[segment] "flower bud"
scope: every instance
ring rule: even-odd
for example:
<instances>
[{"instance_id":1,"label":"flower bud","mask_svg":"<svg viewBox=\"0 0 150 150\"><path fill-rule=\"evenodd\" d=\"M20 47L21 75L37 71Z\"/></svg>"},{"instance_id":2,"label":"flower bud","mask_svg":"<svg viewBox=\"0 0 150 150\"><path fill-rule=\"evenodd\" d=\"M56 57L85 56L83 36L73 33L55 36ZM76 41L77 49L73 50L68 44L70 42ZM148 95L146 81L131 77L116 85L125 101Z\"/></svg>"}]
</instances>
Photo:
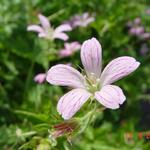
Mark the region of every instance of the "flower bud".
<instances>
[{"instance_id":1,"label":"flower bud","mask_svg":"<svg viewBox=\"0 0 150 150\"><path fill-rule=\"evenodd\" d=\"M77 120L75 119L70 119L72 120L65 121L62 123L55 125L54 126L54 132L51 133L51 136L54 138L58 138L58 137L66 135L67 137L67 138L77 131L78 130L80 126Z\"/></svg>"}]
</instances>

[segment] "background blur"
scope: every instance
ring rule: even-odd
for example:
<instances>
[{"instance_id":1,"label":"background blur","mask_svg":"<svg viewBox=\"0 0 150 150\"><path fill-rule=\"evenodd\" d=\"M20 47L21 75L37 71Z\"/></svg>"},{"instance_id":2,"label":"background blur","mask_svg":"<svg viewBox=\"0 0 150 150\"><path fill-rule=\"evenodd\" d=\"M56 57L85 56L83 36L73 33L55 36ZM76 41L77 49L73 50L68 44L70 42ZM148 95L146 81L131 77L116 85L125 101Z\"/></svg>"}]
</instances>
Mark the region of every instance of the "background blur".
<instances>
[{"instance_id":1,"label":"background blur","mask_svg":"<svg viewBox=\"0 0 150 150\"><path fill-rule=\"evenodd\" d=\"M150 2L147 0L94 0L90 1L72 0L0 0L0 149L9 150L30 150L34 149L41 150L59 149L86 150L150 150L150 141L148 138L150 127L150 37ZM85 27L79 27L68 33L69 37L69 41L77 41L81 43L86 40L94 36L100 41L103 49L103 64L104 66L111 60L119 56L128 55L136 58L142 64L134 73L127 77L116 83L123 89L127 99L124 105L120 109L113 111L107 109L96 118L94 124L88 126L84 133L73 140L71 146L63 136L53 143L48 141L49 132L54 124L62 120L56 110L57 101L60 96L68 90L61 87L52 86L46 82L42 84L37 83L32 79L39 73L44 72L53 65L60 63L71 63L75 67L81 66L80 57L80 52L76 52L73 56L65 58L59 58L50 51L56 52L63 48L64 42L60 40L55 40L50 48L49 41L38 37L36 33L26 31L29 24L39 24L37 15L40 13L48 17L51 22L52 26L56 27L68 20L76 14L80 15L87 11L90 14L94 14L96 20ZM137 27L142 27L146 34L136 31ZM83 108L81 113L84 114ZM134 33L130 29L133 28ZM57 120L54 116L57 116Z\"/></svg>"}]
</instances>

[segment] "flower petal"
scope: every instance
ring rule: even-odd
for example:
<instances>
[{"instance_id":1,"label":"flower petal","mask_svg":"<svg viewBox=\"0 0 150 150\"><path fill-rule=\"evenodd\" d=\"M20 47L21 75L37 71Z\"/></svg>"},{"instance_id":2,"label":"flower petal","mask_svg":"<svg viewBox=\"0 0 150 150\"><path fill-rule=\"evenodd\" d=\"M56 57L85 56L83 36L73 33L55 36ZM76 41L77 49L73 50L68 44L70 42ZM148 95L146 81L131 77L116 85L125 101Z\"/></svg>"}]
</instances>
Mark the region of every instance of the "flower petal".
<instances>
[{"instance_id":1,"label":"flower petal","mask_svg":"<svg viewBox=\"0 0 150 150\"><path fill-rule=\"evenodd\" d=\"M63 58L63 57L67 57L73 55L73 51L68 50L64 49L60 50L58 54L59 54L59 56Z\"/></svg>"},{"instance_id":2,"label":"flower petal","mask_svg":"<svg viewBox=\"0 0 150 150\"><path fill-rule=\"evenodd\" d=\"M78 42L74 42L70 43L65 43L64 45L65 49L72 51L76 51L80 49L81 47L80 43Z\"/></svg>"},{"instance_id":3,"label":"flower petal","mask_svg":"<svg viewBox=\"0 0 150 150\"><path fill-rule=\"evenodd\" d=\"M85 88L84 84L85 80L84 82L84 77L75 69L69 66L61 64L51 67L47 73L47 75L46 80L50 83L54 85L68 86L76 88Z\"/></svg>"},{"instance_id":4,"label":"flower petal","mask_svg":"<svg viewBox=\"0 0 150 150\"><path fill-rule=\"evenodd\" d=\"M37 25L30 25L27 27L27 31L32 31L40 33L40 32L44 32L43 28Z\"/></svg>"},{"instance_id":5,"label":"flower petal","mask_svg":"<svg viewBox=\"0 0 150 150\"><path fill-rule=\"evenodd\" d=\"M91 38L93 39L90 39L86 41L82 44L81 51L81 57L82 63L85 69L88 76L90 76L91 73L94 73L95 75L95 77L99 78L101 73L101 66L102 54L101 54L102 52L100 43L98 42L96 38Z\"/></svg>"},{"instance_id":6,"label":"flower petal","mask_svg":"<svg viewBox=\"0 0 150 150\"><path fill-rule=\"evenodd\" d=\"M60 57L67 57L73 55L74 53L75 52L79 50L81 46L78 42L73 42L71 43L64 43L64 47L66 48L60 50L58 54L59 54Z\"/></svg>"},{"instance_id":7,"label":"flower petal","mask_svg":"<svg viewBox=\"0 0 150 150\"><path fill-rule=\"evenodd\" d=\"M43 28L47 30L49 27L50 29L50 23L47 17L46 17L41 14L38 15L41 25L43 26Z\"/></svg>"},{"instance_id":8,"label":"flower petal","mask_svg":"<svg viewBox=\"0 0 150 150\"><path fill-rule=\"evenodd\" d=\"M102 86L113 83L114 82L128 75L134 71L139 67L140 63L135 60L134 58L126 56L122 56L124 57L120 57L113 60L107 65L101 75L100 82Z\"/></svg>"},{"instance_id":9,"label":"flower petal","mask_svg":"<svg viewBox=\"0 0 150 150\"><path fill-rule=\"evenodd\" d=\"M95 18L93 17L88 18L85 22L85 26L86 26L92 22L96 21L95 20Z\"/></svg>"},{"instance_id":10,"label":"flower petal","mask_svg":"<svg viewBox=\"0 0 150 150\"><path fill-rule=\"evenodd\" d=\"M61 32L67 31L71 31L72 29L70 25L68 24L64 24L59 26L55 29L55 32L59 33L58 32L60 33Z\"/></svg>"},{"instance_id":11,"label":"flower petal","mask_svg":"<svg viewBox=\"0 0 150 150\"><path fill-rule=\"evenodd\" d=\"M46 78L46 74L44 73L40 73L38 74L34 77L34 81L40 84L44 82Z\"/></svg>"},{"instance_id":12,"label":"flower petal","mask_svg":"<svg viewBox=\"0 0 150 150\"><path fill-rule=\"evenodd\" d=\"M49 36L44 32L42 32L38 34L39 39L40 38L47 37Z\"/></svg>"},{"instance_id":13,"label":"flower petal","mask_svg":"<svg viewBox=\"0 0 150 150\"><path fill-rule=\"evenodd\" d=\"M68 35L64 33L60 33L54 32L53 38L58 39L64 40L65 41L69 39Z\"/></svg>"},{"instance_id":14,"label":"flower petal","mask_svg":"<svg viewBox=\"0 0 150 150\"><path fill-rule=\"evenodd\" d=\"M95 97L100 103L106 107L111 109L115 109L119 108L119 105L122 104L124 103L122 102L124 102L126 98L122 91L123 90L119 87L114 85L107 85L103 87L100 91L96 92L95 93Z\"/></svg>"},{"instance_id":15,"label":"flower petal","mask_svg":"<svg viewBox=\"0 0 150 150\"><path fill-rule=\"evenodd\" d=\"M82 13L84 14L81 16L83 20L87 19L89 17L89 13L88 12L84 12L86 13Z\"/></svg>"},{"instance_id":16,"label":"flower petal","mask_svg":"<svg viewBox=\"0 0 150 150\"><path fill-rule=\"evenodd\" d=\"M60 98L60 99L57 106L57 111L61 114L64 119L70 119L81 107L89 98L91 95L90 93L83 89L73 89L73 90L69 92Z\"/></svg>"}]
</instances>

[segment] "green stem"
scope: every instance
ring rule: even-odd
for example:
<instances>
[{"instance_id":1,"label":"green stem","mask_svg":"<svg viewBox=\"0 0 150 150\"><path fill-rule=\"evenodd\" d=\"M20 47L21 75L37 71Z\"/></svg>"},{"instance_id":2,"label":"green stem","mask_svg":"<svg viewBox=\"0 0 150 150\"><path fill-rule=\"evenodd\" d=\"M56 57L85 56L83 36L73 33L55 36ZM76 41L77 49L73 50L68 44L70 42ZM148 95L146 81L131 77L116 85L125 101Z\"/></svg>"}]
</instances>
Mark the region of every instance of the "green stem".
<instances>
[{"instance_id":1,"label":"green stem","mask_svg":"<svg viewBox=\"0 0 150 150\"><path fill-rule=\"evenodd\" d=\"M93 109L89 112L82 118L81 117L81 121L80 119L82 125L80 126L84 125L83 126L80 132L78 133L80 134L86 129L88 125L91 121L93 116L96 112L96 108L97 108L96 104L95 104Z\"/></svg>"},{"instance_id":2,"label":"green stem","mask_svg":"<svg viewBox=\"0 0 150 150\"><path fill-rule=\"evenodd\" d=\"M64 13L66 10L64 9L62 9L57 12L49 16L48 19L52 20L52 19L56 18L60 15Z\"/></svg>"},{"instance_id":3,"label":"green stem","mask_svg":"<svg viewBox=\"0 0 150 150\"><path fill-rule=\"evenodd\" d=\"M35 62L36 61L32 61L30 66L26 80L24 93L23 96L25 98L27 91L29 86L30 80L34 66Z\"/></svg>"}]
</instances>

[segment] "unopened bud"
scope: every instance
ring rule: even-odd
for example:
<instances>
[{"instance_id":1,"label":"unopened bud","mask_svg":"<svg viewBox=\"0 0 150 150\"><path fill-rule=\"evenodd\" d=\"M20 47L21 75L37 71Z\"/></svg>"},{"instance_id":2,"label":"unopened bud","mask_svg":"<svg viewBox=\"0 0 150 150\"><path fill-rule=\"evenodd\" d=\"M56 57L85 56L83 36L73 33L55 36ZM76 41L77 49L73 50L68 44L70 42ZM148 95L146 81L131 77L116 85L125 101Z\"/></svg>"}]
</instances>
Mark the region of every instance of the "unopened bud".
<instances>
[{"instance_id":1,"label":"unopened bud","mask_svg":"<svg viewBox=\"0 0 150 150\"><path fill-rule=\"evenodd\" d=\"M79 126L80 126L78 122L76 121L78 120L73 119L72 120L66 121L65 121L62 123L55 125L54 126L55 131L51 133L51 135L53 138L57 138L61 136L68 135L70 136L71 134L77 130L78 130Z\"/></svg>"}]
</instances>

